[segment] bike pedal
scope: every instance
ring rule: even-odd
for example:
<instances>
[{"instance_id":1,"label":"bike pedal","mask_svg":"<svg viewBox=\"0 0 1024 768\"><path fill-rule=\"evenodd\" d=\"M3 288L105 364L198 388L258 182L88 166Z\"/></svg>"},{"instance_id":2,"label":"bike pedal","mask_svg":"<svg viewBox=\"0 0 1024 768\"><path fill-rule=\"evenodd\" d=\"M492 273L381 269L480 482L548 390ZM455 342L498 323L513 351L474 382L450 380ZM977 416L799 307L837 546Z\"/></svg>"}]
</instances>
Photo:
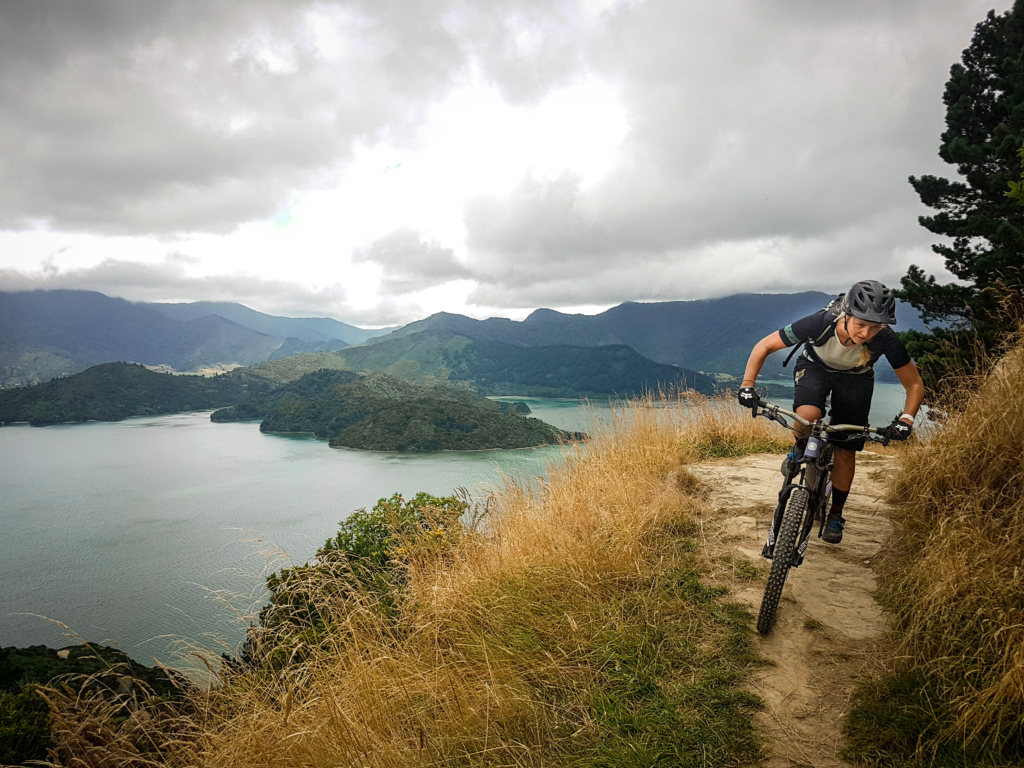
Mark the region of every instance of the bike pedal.
<instances>
[{"instance_id":1,"label":"bike pedal","mask_svg":"<svg viewBox=\"0 0 1024 768\"><path fill-rule=\"evenodd\" d=\"M773 556L774 545L765 544L762 551L761 555L763 558L771 560Z\"/></svg>"}]
</instances>

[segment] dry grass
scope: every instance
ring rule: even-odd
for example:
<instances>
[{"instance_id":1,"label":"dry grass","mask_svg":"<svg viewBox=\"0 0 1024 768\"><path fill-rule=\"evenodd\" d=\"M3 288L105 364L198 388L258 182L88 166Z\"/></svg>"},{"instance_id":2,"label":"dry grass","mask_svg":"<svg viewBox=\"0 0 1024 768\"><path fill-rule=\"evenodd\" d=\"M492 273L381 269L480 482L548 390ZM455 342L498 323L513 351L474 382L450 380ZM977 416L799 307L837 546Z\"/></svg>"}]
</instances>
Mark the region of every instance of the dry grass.
<instances>
[{"instance_id":1,"label":"dry grass","mask_svg":"<svg viewBox=\"0 0 1024 768\"><path fill-rule=\"evenodd\" d=\"M1018 343L988 375L955 389L958 401L946 409L953 414L931 440L899 455L890 498L896 506L896 531L885 566L883 599L896 618L897 656L891 677L867 697L903 697L903 711L882 709L882 719L904 717L909 734L890 733L891 740L919 756L957 753L957 760L999 761L1024 756L1024 461L1024 346Z\"/></svg>"},{"instance_id":2,"label":"dry grass","mask_svg":"<svg viewBox=\"0 0 1024 768\"><path fill-rule=\"evenodd\" d=\"M507 480L492 494L485 526L441 543L428 531L420 541L407 541L398 609L383 610L372 592L354 593L313 581L305 585L327 630L290 638L295 661L277 668L223 668L218 685L193 695L177 729L168 730L165 718L141 748L150 764L215 767L486 765L490 766L613 765L736 765L759 755L750 717L758 702L741 688L748 669L758 662L750 644L750 616L718 598L724 591L706 586L699 577L707 565L693 539L706 504L697 480L685 467L694 458L788 448L785 432L720 400L686 396L682 402L648 399L615 412L610 427L531 484ZM82 766L142 765L138 755L122 748L73 763ZM76 739L83 719L73 707L59 715L65 746ZM133 745L143 737L133 725Z\"/></svg>"}]
</instances>

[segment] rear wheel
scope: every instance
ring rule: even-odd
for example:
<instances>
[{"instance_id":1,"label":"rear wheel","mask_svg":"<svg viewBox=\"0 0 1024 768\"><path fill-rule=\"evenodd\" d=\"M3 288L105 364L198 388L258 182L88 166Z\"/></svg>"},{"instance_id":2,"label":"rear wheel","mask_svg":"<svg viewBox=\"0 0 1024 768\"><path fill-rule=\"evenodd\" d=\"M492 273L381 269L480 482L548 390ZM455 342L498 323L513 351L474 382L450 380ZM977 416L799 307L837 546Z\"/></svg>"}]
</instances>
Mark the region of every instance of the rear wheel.
<instances>
[{"instance_id":1,"label":"rear wheel","mask_svg":"<svg viewBox=\"0 0 1024 768\"><path fill-rule=\"evenodd\" d=\"M775 544L771 567L757 622L757 630L764 635L770 632L774 624L778 606L789 570L794 560L796 543L809 499L807 488L799 487L791 492Z\"/></svg>"}]
</instances>

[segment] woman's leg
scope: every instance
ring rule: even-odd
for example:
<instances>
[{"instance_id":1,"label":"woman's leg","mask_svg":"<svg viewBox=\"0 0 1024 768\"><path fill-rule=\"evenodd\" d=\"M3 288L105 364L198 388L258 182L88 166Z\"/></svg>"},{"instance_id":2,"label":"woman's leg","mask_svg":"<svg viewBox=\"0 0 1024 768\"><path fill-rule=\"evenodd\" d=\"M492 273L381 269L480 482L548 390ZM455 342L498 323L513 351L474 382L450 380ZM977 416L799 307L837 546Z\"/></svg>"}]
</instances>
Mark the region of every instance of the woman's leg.
<instances>
[{"instance_id":1,"label":"woman's leg","mask_svg":"<svg viewBox=\"0 0 1024 768\"><path fill-rule=\"evenodd\" d=\"M845 522L843 511L852 486L855 473L856 452L863 448L864 439L857 439L840 446L838 441L834 443L832 482L832 501L823 538L827 543L839 543L842 539ZM833 379L832 402L830 417L832 423L843 424L867 425L873 390L873 374L834 374Z\"/></svg>"},{"instance_id":2,"label":"woman's leg","mask_svg":"<svg viewBox=\"0 0 1024 768\"><path fill-rule=\"evenodd\" d=\"M832 480L833 488L846 492L850 491L855 474L856 452L851 450L834 446Z\"/></svg>"},{"instance_id":3,"label":"woman's leg","mask_svg":"<svg viewBox=\"0 0 1024 768\"><path fill-rule=\"evenodd\" d=\"M822 418L830 388L830 383L828 373L818 365L802 359L798 359L794 372L794 411L803 418L810 421ZM806 430L798 425L794 425L793 433L796 440L803 441L806 435Z\"/></svg>"}]
</instances>

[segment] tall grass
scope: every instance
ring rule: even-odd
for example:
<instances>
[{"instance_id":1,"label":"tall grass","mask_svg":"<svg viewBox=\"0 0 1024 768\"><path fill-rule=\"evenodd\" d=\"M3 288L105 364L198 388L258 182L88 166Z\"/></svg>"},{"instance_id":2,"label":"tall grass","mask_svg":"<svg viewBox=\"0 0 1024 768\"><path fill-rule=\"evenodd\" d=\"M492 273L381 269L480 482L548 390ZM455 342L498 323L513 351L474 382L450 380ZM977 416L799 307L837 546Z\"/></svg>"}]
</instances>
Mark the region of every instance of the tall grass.
<instances>
[{"instance_id":1,"label":"tall grass","mask_svg":"<svg viewBox=\"0 0 1024 768\"><path fill-rule=\"evenodd\" d=\"M857 755L889 765L896 759L936 761L940 764L1018 764L1024 757L1024 415L1024 346L1019 341L988 374L962 384L948 410L952 415L931 440L899 455L890 493L896 512L896 529L884 570L882 599L895 618L896 657L890 675L869 685L849 724Z\"/></svg>"},{"instance_id":2,"label":"tall grass","mask_svg":"<svg viewBox=\"0 0 1024 768\"><path fill-rule=\"evenodd\" d=\"M454 532L431 528L403 541L397 605L381 606L381 591L341 589L314 571L301 586L304 610L311 606L321 620L303 636L287 638L291 662L254 668L224 664L213 688L191 692L177 728L169 728L166 717L149 733L133 722L132 745L75 763L82 766L146 764L213 767L370 766L726 766L750 762L760 755L751 720L759 702L741 686L750 668L759 663L751 645L750 616L701 579L709 566L695 540L707 500L686 464L701 457L787 447L786 432L721 401L689 396L682 400L646 399L614 412L610 426L550 469L546 480L504 480L489 499L485 526ZM66 759L82 723L79 703L55 702L56 737Z\"/></svg>"}]
</instances>

